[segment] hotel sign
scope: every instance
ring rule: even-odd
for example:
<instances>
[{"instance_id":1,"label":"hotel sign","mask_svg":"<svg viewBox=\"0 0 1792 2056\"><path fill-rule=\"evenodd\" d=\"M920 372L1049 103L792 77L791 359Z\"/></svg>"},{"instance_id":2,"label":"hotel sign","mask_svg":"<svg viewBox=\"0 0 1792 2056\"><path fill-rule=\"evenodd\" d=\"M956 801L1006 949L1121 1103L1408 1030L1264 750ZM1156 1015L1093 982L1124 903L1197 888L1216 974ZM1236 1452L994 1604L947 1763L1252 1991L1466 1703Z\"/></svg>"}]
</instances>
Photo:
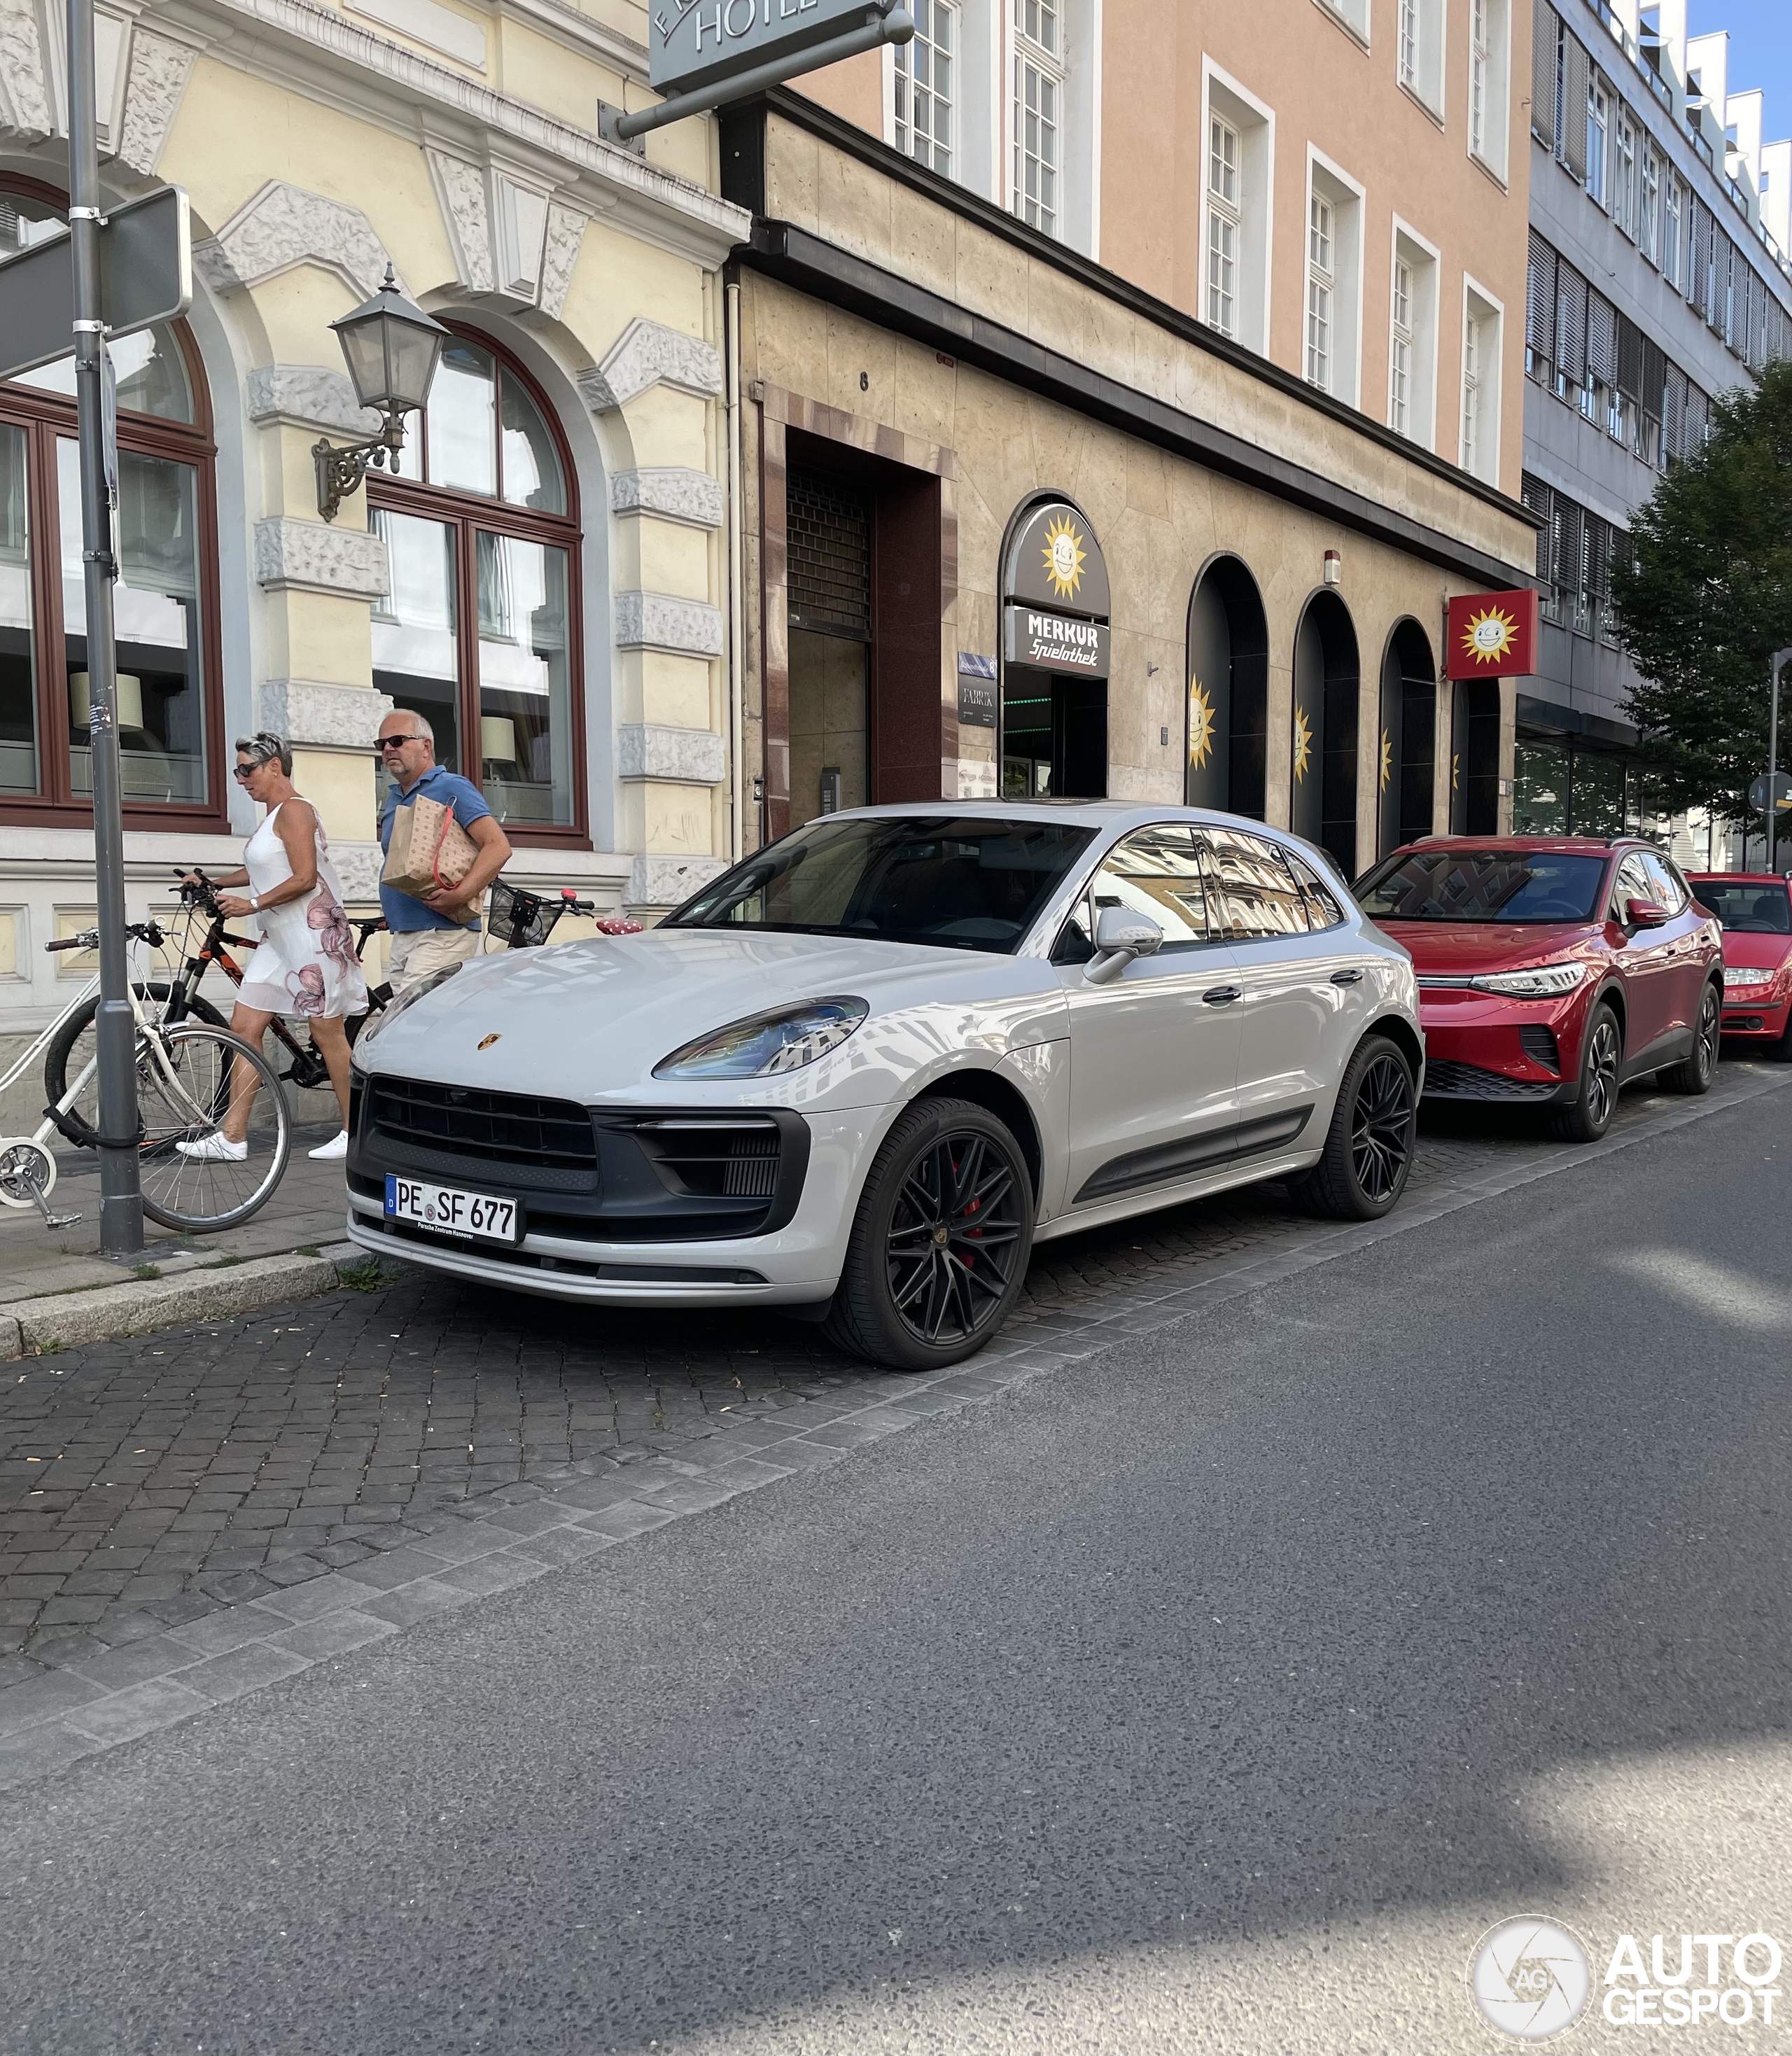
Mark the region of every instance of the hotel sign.
<instances>
[{"instance_id":1,"label":"hotel sign","mask_svg":"<svg viewBox=\"0 0 1792 2056\"><path fill-rule=\"evenodd\" d=\"M1005 609L1005 656L1009 663L1105 679L1110 670L1110 630L1106 624L1077 619L1032 606L1011 603Z\"/></svg>"},{"instance_id":2,"label":"hotel sign","mask_svg":"<svg viewBox=\"0 0 1792 2056\"><path fill-rule=\"evenodd\" d=\"M750 69L798 56L864 26L868 18L889 12L890 0L650 0L649 23L650 82L655 91L669 95L691 93Z\"/></svg>"}]
</instances>

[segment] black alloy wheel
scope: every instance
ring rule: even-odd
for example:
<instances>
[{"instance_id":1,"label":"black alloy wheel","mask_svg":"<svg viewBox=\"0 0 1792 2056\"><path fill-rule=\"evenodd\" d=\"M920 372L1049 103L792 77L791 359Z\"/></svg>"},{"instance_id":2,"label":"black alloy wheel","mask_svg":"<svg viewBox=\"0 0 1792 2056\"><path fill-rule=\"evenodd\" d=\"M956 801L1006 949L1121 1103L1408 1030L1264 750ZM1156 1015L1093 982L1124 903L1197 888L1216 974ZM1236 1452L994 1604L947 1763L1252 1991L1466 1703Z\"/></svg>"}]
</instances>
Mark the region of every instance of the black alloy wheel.
<instances>
[{"instance_id":1,"label":"black alloy wheel","mask_svg":"<svg viewBox=\"0 0 1792 2056\"><path fill-rule=\"evenodd\" d=\"M1553 1121L1554 1131L1565 1139L1580 1143L1597 1141L1608 1128L1616 1106L1621 1082L1622 1041L1617 1019L1611 1006L1602 1002L1593 1010L1581 1057L1578 1092L1573 1105Z\"/></svg>"},{"instance_id":2,"label":"black alloy wheel","mask_svg":"<svg viewBox=\"0 0 1792 2056\"><path fill-rule=\"evenodd\" d=\"M1669 1090L1692 1097L1708 1092L1715 1079L1721 1034L1721 996L1717 984L1708 980L1703 989L1692 1047L1685 1059L1659 1073L1659 1082Z\"/></svg>"},{"instance_id":3,"label":"black alloy wheel","mask_svg":"<svg viewBox=\"0 0 1792 2056\"><path fill-rule=\"evenodd\" d=\"M1344 1073L1319 1161L1303 1176L1290 1181L1290 1189L1299 1201L1320 1215L1367 1220L1380 1217L1396 1205L1410 1175L1414 1153L1417 1102L1413 1071L1403 1051L1390 1038L1371 1033L1359 1046Z\"/></svg>"},{"instance_id":4,"label":"black alloy wheel","mask_svg":"<svg viewBox=\"0 0 1792 2056\"><path fill-rule=\"evenodd\" d=\"M833 1340L855 1353L893 1368L916 1370L943 1367L971 1354L996 1333L1019 1293L1030 1251L1034 1207L1030 1173L1013 1135L1000 1121L979 1105L956 1100L924 1100L900 1117L868 1176L841 1281L826 1324Z\"/></svg>"}]
</instances>

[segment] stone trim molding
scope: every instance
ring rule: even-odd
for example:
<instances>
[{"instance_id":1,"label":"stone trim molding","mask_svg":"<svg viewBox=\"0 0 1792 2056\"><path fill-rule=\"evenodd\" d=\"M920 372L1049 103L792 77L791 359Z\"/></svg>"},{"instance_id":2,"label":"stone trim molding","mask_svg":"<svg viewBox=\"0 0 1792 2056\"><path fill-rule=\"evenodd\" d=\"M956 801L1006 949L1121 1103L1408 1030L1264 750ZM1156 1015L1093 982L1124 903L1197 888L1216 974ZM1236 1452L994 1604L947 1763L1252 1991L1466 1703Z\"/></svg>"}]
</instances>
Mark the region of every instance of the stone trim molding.
<instances>
[{"instance_id":1,"label":"stone trim molding","mask_svg":"<svg viewBox=\"0 0 1792 2056\"><path fill-rule=\"evenodd\" d=\"M471 69L483 72L487 69L487 36L482 26L431 0L348 0L352 10L446 55Z\"/></svg>"},{"instance_id":2,"label":"stone trim molding","mask_svg":"<svg viewBox=\"0 0 1792 2056\"><path fill-rule=\"evenodd\" d=\"M493 279L485 176L477 165L434 148L425 148L425 156L455 259L457 283L470 291L487 294L493 290Z\"/></svg>"},{"instance_id":3,"label":"stone trim molding","mask_svg":"<svg viewBox=\"0 0 1792 2056\"><path fill-rule=\"evenodd\" d=\"M56 132L60 122L52 104L37 10L31 0L0 0L0 133L27 140L46 137Z\"/></svg>"},{"instance_id":4,"label":"stone trim molding","mask_svg":"<svg viewBox=\"0 0 1792 2056\"><path fill-rule=\"evenodd\" d=\"M589 215L552 196L552 189L538 178L520 176L489 156L471 157L431 144L425 146L430 176L455 260L457 282L465 291L500 298L520 308L536 306L555 319L562 314Z\"/></svg>"},{"instance_id":5,"label":"stone trim molding","mask_svg":"<svg viewBox=\"0 0 1792 2056\"><path fill-rule=\"evenodd\" d=\"M196 61L193 50L152 32L139 21L133 27L117 156L130 168L147 177L154 175Z\"/></svg>"},{"instance_id":6,"label":"stone trim molding","mask_svg":"<svg viewBox=\"0 0 1792 2056\"><path fill-rule=\"evenodd\" d=\"M359 437L372 435L381 425L376 412L360 407L350 382L343 373L320 366L276 364L251 368L245 382L248 419L259 425L278 423L304 429Z\"/></svg>"},{"instance_id":7,"label":"stone trim molding","mask_svg":"<svg viewBox=\"0 0 1792 2056\"><path fill-rule=\"evenodd\" d=\"M610 484L611 510L620 516L647 515L706 529L718 529L724 520L724 497L722 483L706 472L688 468L667 467L625 470L614 475Z\"/></svg>"},{"instance_id":8,"label":"stone trim molding","mask_svg":"<svg viewBox=\"0 0 1792 2056\"><path fill-rule=\"evenodd\" d=\"M364 213L339 202L281 181L270 180L210 240L195 245L193 260L215 289L222 293L242 291L307 262L337 275L359 301L378 291L390 255Z\"/></svg>"},{"instance_id":9,"label":"stone trim molding","mask_svg":"<svg viewBox=\"0 0 1792 2056\"><path fill-rule=\"evenodd\" d=\"M729 868L725 859L694 855L637 855L633 860L624 902L631 907L670 909L678 905Z\"/></svg>"},{"instance_id":10,"label":"stone trim molding","mask_svg":"<svg viewBox=\"0 0 1792 2056\"><path fill-rule=\"evenodd\" d=\"M617 732L619 774L623 781L716 785L726 777L726 743L723 737L709 731L682 727L646 724L621 726Z\"/></svg>"},{"instance_id":11,"label":"stone trim molding","mask_svg":"<svg viewBox=\"0 0 1792 2056\"><path fill-rule=\"evenodd\" d=\"M702 399L719 395L723 389L721 355L706 342L640 316L630 322L596 369L579 374L577 383L591 411L602 414L623 407L654 385L663 383Z\"/></svg>"},{"instance_id":12,"label":"stone trim molding","mask_svg":"<svg viewBox=\"0 0 1792 2056\"><path fill-rule=\"evenodd\" d=\"M378 690L302 679L269 679L260 683L256 694L257 718L259 726L300 747L367 750L373 747L380 722L394 710L394 701Z\"/></svg>"},{"instance_id":13,"label":"stone trim molding","mask_svg":"<svg viewBox=\"0 0 1792 2056\"><path fill-rule=\"evenodd\" d=\"M285 516L259 520L254 531L254 569L257 581L267 590L303 589L365 600L384 596L391 589L387 552L382 540L363 530L344 529Z\"/></svg>"},{"instance_id":14,"label":"stone trim molding","mask_svg":"<svg viewBox=\"0 0 1792 2056\"><path fill-rule=\"evenodd\" d=\"M625 589L614 595L614 641L619 649L647 649L706 658L719 658L723 650L723 621L721 610L705 603L651 591Z\"/></svg>"}]
</instances>

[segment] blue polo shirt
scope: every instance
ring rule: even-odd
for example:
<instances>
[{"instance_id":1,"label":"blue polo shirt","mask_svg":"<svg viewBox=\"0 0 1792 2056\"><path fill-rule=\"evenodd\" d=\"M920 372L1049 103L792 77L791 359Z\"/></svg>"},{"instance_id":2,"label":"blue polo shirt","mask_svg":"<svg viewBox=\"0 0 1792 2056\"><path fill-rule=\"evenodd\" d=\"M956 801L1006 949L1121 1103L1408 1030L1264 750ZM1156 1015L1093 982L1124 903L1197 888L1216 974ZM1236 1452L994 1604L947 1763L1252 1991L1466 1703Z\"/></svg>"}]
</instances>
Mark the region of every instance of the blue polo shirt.
<instances>
[{"instance_id":1,"label":"blue polo shirt","mask_svg":"<svg viewBox=\"0 0 1792 2056\"><path fill-rule=\"evenodd\" d=\"M410 805L420 794L451 807L454 818L465 828L492 811L471 781L439 765L433 766L405 793L394 783L379 820L378 832L382 853L390 850L394 820L398 806ZM380 886L381 904L390 930L397 934L463 927L473 934L480 931L481 923L457 923L418 899L383 883Z\"/></svg>"}]
</instances>

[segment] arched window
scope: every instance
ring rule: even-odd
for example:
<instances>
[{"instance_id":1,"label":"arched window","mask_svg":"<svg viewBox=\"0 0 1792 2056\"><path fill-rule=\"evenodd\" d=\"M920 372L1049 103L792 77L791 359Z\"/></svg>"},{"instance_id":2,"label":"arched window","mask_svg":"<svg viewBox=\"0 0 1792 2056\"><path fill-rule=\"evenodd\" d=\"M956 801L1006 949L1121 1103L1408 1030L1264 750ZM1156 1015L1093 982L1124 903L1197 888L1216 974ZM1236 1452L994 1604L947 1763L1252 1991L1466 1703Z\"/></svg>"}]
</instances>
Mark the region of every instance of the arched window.
<instances>
[{"instance_id":1,"label":"arched window","mask_svg":"<svg viewBox=\"0 0 1792 2056\"><path fill-rule=\"evenodd\" d=\"M580 625L580 524L572 465L545 401L525 372L488 338L457 328L444 349L428 407L405 454L420 476L369 474L370 524L388 546L392 590L372 612L374 685L401 706L425 715L435 731L437 760L473 781L513 840L571 842L585 837Z\"/></svg>"},{"instance_id":2,"label":"arched window","mask_svg":"<svg viewBox=\"0 0 1792 2056\"><path fill-rule=\"evenodd\" d=\"M125 335L111 344L117 402L119 573L114 594L123 801L138 826L223 823L213 442L203 370L184 323ZM88 670L73 355L0 385L0 819L76 824L92 817ZM0 255L44 240L65 219L65 201L51 188L20 179L0 184Z\"/></svg>"}]
</instances>

